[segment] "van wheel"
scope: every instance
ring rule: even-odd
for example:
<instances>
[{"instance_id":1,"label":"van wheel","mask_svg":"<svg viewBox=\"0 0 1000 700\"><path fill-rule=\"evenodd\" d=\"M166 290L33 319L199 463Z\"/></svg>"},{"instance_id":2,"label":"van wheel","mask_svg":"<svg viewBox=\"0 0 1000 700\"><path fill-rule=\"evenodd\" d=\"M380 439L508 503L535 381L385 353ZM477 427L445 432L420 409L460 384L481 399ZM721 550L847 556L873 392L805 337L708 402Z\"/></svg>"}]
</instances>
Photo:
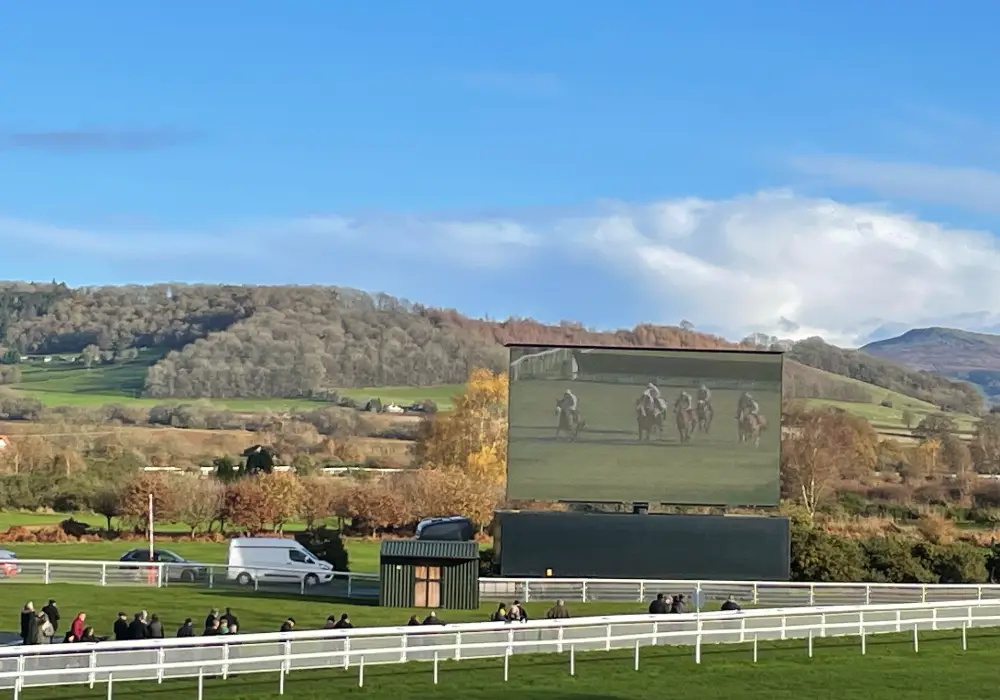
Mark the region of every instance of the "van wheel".
<instances>
[{"instance_id":1,"label":"van wheel","mask_svg":"<svg viewBox=\"0 0 1000 700\"><path fill-rule=\"evenodd\" d=\"M305 586L310 587L317 585L319 581L318 577L314 574L307 574L304 578L304 582Z\"/></svg>"},{"instance_id":2,"label":"van wheel","mask_svg":"<svg viewBox=\"0 0 1000 700\"><path fill-rule=\"evenodd\" d=\"M250 575L246 572L241 572L236 579L238 584L244 586L248 586L252 584L252 579Z\"/></svg>"}]
</instances>

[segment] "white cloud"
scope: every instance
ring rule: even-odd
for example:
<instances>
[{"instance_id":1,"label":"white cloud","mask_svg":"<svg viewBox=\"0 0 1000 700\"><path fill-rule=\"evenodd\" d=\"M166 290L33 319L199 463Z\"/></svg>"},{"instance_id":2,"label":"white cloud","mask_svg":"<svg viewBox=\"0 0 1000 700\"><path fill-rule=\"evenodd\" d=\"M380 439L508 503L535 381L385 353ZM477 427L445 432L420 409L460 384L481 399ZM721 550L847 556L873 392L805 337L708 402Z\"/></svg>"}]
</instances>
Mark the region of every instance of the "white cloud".
<instances>
[{"instance_id":1,"label":"white cloud","mask_svg":"<svg viewBox=\"0 0 1000 700\"><path fill-rule=\"evenodd\" d=\"M977 168L946 167L912 162L881 161L851 156L828 156L794 157L790 164L802 173L821 177L834 184L861 187L888 197L903 197L931 204L951 205L992 214L1000 213L1000 174Z\"/></svg>"},{"instance_id":2,"label":"white cloud","mask_svg":"<svg viewBox=\"0 0 1000 700\"><path fill-rule=\"evenodd\" d=\"M612 318L619 326L645 321L676 323L683 318L734 337L756 330L787 337L792 327L796 338L819 335L839 344L856 344L885 324L925 325L955 323L970 329L992 329L998 321L993 310L1000 309L1000 252L991 233L951 228L876 206L850 205L778 191L721 200L680 199L641 204L610 202L576 212L522 211L490 216L386 215L325 216L233 226L225 230L135 234L50 226L0 218L0 243L27 237L46 245L31 248L39 257L52 258L66 252L81 267L110 258L160 278L182 279L215 274L228 280L260 281L250 264L260 260L284 282L356 284L348 273L363 271L366 289L385 289L384 279L391 276L395 292L423 302L423 280L441 280L438 302L476 313L522 315L528 304L502 300L506 290L542 304L560 301L557 318ZM491 308L468 308L470 294L488 283ZM637 300L620 317L615 299ZM574 300L597 289L585 307ZM154 266L166 256L170 267Z\"/></svg>"}]
</instances>

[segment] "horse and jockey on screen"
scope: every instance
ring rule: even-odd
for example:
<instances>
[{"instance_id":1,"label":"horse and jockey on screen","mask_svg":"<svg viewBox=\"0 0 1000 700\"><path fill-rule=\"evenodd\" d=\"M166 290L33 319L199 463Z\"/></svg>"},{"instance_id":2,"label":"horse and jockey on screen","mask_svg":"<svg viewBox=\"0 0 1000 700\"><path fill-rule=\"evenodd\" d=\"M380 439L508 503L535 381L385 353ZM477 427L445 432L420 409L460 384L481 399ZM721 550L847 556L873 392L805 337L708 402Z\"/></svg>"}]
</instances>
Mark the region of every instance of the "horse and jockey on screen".
<instances>
[{"instance_id":1,"label":"horse and jockey on screen","mask_svg":"<svg viewBox=\"0 0 1000 700\"><path fill-rule=\"evenodd\" d=\"M635 410L638 426L639 440L649 440L654 431L662 438L664 426L664 419L667 409L667 404L659 389L654 383L650 382L635 404Z\"/></svg>"},{"instance_id":2,"label":"horse and jockey on screen","mask_svg":"<svg viewBox=\"0 0 1000 700\"><path fill-rule=\"evenodd\" d=\"M584 424L580 416L578 400L576 396L570 389L566 389L564 393L556 402L556 412L558 419L558 425L556 431L556 439L564 432L572 438L575 438Z\"/></svg>"},{"instance_id":3,"label":"horse and jockey on screen","mask_svg":"<svg viewBox=\"0 0 1000 700\"><path fill-rule=\"evenodd\" d=\"M686 391L682 391L674 404L674 409L677 427L681 444L690 441L697 424L694 401L691 395Z\"/></svg>"},{"instance_id":4,"label":"horse and jockey on screen","mask_svg":"<svg viewBox=\"0 0 1000 700\"><path fill-rule=\"evenodd\" d=\"M697 396L697 402L695 410L697 425L697 429L701 432L708 433L711 427L714 416L714 410L711 403L711 392L703 382L699 388Z\"/></svg>"},{"instance_id":5,"label":"horse and jockey on screen","mask_svg":"<svg viewBox=\"0 0 1000 700\"><path fill-rule=\"evenodd\" d=\"M767 427L766 419L760 412L759 405L749 392L744 392L739 399L736 417L738 423L739 441L752 443L755 447L759 446L760 436Z\"/></svg>"}]
</instances>

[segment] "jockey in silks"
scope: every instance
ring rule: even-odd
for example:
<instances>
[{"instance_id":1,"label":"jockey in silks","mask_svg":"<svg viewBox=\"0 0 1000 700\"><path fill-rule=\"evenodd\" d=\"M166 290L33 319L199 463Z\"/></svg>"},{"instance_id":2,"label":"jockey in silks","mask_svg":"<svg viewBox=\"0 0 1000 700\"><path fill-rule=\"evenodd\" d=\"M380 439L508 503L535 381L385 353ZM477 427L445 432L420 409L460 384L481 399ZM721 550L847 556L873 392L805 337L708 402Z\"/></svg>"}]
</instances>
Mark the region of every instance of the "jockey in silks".
<instances>
[{"instance_id":1,"label":"jockey in silks","mask_svg":"<svg viewBox=\"0 0 1000 700\"><path fill-rule=\"evenodd\" d=\"M739 400L737 414L737 419L742 419L746 415L752 415L757 416L759 413L759 405L749 392L744 392Z\"/></svg>"},{"instance_id":2,"label":"jockey in silks","mask_svg":"<svg viewBox=\"0 0 1000 700\"><path fill-rule=\"evenodd\" d=\"M711 400L711 392L705 384L701 384L701 385L698 391L698 398L699 402L703 400L706 404L710 404Z\"/></svg>"},{"instance_id":3,"label":"jockey in silks","mask_svg":"<svg viewBox=\"0 0 1000 700\"><path fill-rule=\"evenodd\" d=\"M693 411L693 401L691 396L687 391L682 391L674 405L675 411Z\"/></svg>"},{"instance_id":4,"label":"jockey in silks","mask_svg":"<svg viewBox=\"0 0 1000 700\"><path fill-rule=\"evenodd\" d=\"M579 419L578 408L578 400L574 393L570 389L566 389L560 403L561 408L568 412L568 416L571 418L574 425L578 423Z\"/></svg>"},{"instance_id":5,"label":"jockey in silks","mask_svg":"<svg viewBox=\"0 0 1000 700\"><path fill-rule=\"evenodd\" d=\"M647 399L649 404L653 407L654 414L660 412L664 406L659 388L654 383L650 382L642 395Z\"/></svg>"}]
</instances>

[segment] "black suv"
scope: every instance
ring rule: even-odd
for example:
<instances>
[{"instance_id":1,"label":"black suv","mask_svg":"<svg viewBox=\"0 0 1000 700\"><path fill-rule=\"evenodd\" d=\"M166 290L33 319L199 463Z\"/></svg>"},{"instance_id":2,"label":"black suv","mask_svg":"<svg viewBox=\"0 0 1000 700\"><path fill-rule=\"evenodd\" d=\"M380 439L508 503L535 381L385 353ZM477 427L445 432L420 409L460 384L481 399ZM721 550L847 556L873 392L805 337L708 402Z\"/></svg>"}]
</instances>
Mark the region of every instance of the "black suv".
<instances>
[{"instance_id":1,"label":"black suv","mask_svg":"<svg viewBox=\"0 0 1000 700\"><path fill-rule=\"evenodd\" d=\"M153 556L153 561L164 565L164 576L168 581L177 580L184 582L193 582L205 578L208 573L208 566L203 564L189 561L171 551L162 549L154 549ZM145 548L137 548L125 553L119 560L124 563L137 564L150 562L149 550ZM130 571L142 572L139 567L128 567Z\"/></svg>"}]
</instances>

